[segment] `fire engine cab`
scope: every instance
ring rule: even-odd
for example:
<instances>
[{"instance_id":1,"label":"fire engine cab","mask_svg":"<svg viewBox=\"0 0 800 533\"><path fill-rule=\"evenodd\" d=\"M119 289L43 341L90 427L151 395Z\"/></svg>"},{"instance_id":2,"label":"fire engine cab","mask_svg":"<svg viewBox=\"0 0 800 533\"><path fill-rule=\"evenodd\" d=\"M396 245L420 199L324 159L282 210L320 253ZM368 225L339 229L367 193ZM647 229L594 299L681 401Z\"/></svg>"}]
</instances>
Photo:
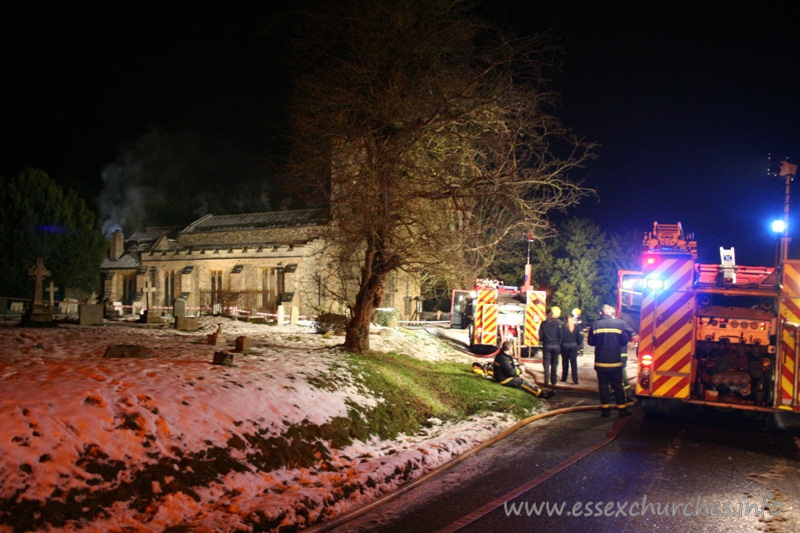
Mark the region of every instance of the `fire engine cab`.
<instances>
[{"instance_id":1,"label":"fire engine cab","mask_svg":"<svg viewBox=\"0 0 800 533\"><path fill-rule=\"evenodd\" d=\"M546 317L546 291L533 290L529 287L506 286L498 280L479 279L472 290L454 290L452 294L451 311L451 328L469 329L470 351L477 355L485 355L495 353L505 339L516 338L518 346L530 355L539 346L539 326Z\"/></svg>"},{"instance_id":2,"label":"fire engine cab","mask_svg":"<svg viewBox=\"0 0 800 533\"><path fill-rule=\"evenodd\" d=\"M640 272L619 271L619 316L629 319L639 330L637 396L644 406L674 402L701 404L727 408L788 414L800 412L797 363L800 344L800 260L785 260L777 267L757 267L736 265L734 249L720 248L720 264L702 264L697 262L697 245L692 236L684 233L681 224L655 224L644 238Z\"/></svg>"}]
</instances>

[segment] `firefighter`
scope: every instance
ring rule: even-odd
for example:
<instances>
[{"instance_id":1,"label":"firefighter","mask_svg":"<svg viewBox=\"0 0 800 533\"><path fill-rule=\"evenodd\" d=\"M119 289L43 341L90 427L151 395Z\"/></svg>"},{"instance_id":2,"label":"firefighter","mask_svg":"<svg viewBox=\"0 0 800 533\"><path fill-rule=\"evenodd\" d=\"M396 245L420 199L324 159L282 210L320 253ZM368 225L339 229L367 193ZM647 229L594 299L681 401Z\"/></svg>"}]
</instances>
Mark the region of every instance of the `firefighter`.
<instances>
[{"instance_id":1,"label":"firefighter","mask_svg":"<svg viewBox=\"0 0 800 533\"><path fill-rule=\"evenodd\" d=\"M584 323L582 317L582 312L580 308L574 308L571 312L572 317L574 318L576 327L582 332L584 327Z\"/></svg>"},{"instance_id":2,"label":"firefighter","mask_svg":"<svg viewBox=\"0 0 800 533\"><path fill-rule=\"evenodd\" d=\"M536 385L532 384L520 377L522 370L515 363L513 356L513 341L509 340L504 342L501 349L495 357L493 363L493 377L495 381L503 385L520 388L537 397L548 399L554 395L555 391L550 390L546 391Z\"/></svg>"},{"instance_id":3,"label":"firefighter","mask_svg":"<svg viewBox=\"0 0 800 533\"><path fill-rule=\"evenodd\" d=\"M575 326L581 335L583 335L585 326L584 322L582 318L582 312L580 308L572 308L571 315L575 322ZM581 345L578 351L577 356L583 356L583 346Z\"/></svg>"},{"instance_id":4,"label":"firefighter","mask_svg":"<svg viewBox=\"0 0 800 533\"><path fill-rule=\"evenodd\" d=\"M629 339L624 321L617 319L615 309L609 305L603 305L601 318L594 322L589 331L587 340L588 344L595 347L595 361L594 365L597 376L602 411L601 416L606 417L610 416L611 404L611 391L612 389L620 417L631 416L627 408L625 394L622 384L622 347L627 345Z\"/></svg>"},{"instance_id":5,"label":"firefighter","mask_svg":"<svg viewBox=\"0 0 800 533\"><path fill-rule=\"evenodd\" d=\"M562 370L561 381L566 382L569 376L570 366L572 371L572 382L577 385L579 382L577 358L579 353L583 348L583 336L581 330L576 326L574 315L567 315L567 319L564 330L561 347L562 365Z\"/></svg>"},{"instance_id":6,"label":"firefighter","mask_svg":"<svg viewBox=\"0 0 800 533\"><path fill-rule=\"evenodd\" d=\"M555 385L557 380L557 369L564 333L565 323L560 319L561 311L558 306L553 306L547 319L540 324L539 331L539 339L542 346L544 377L544 385Z\"/></svg>"}]
</instances>

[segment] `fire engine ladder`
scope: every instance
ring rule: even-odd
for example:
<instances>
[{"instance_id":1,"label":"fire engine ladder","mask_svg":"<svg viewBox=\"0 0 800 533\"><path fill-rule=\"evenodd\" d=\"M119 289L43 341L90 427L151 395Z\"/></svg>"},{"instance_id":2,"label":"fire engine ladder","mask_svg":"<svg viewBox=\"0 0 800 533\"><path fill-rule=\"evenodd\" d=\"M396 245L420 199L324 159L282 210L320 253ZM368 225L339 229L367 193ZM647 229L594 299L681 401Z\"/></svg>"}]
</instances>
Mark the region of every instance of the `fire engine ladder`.
<instances>
[{"instance_id":1,"label":"fire engine ladder","mask_svg":"<svg viewBox=\"0 0 800 533\"><path fill-rule=\"evenodd\" d=\"M692 236L685 236L681 222L673 224L661 224L654 222L652 231L647 233L643 244L651 250L661 249L665 250L680 251L684 253L689 253L696 257L697 244Z\"/></svg>"}]
</instances>

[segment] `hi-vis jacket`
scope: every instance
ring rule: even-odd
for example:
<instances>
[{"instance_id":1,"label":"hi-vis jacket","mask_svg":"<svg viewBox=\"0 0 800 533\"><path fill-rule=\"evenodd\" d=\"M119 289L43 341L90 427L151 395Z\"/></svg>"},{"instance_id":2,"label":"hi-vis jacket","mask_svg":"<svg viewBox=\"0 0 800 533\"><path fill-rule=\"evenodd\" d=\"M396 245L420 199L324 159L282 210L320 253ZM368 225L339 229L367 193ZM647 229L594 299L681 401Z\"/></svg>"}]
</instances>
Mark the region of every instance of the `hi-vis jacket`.
<instances>
[{"instance_id":1,"label":"hi-vis jacket","mask_svg":"<svg viewBox=\"0 0 800 533\"><path fill-rule=\"evenodd\" d=\"M593 323L590 329L587 339L588 344L595 347L595 368L613 368L622 366L621 355L623 346L627 346L629 339L627 332L628 326L620 319L609 317L604 317Z\"/></svg>"}]
</instances>

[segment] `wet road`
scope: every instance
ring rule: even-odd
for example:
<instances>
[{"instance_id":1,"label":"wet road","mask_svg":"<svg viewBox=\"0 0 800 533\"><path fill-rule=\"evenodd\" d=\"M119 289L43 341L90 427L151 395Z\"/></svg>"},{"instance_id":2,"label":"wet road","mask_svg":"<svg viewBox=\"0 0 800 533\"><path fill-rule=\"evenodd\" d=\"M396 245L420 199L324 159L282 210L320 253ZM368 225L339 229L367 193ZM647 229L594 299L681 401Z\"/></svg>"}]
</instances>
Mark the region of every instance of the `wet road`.
<instances>
[{"instance_id":1,"label":"wet road","mask_svg":"<svg viewBox=\"0 0 800 533\"><path fill-rule=\"evenodd\" d=\"M531 423L509 437L471 457L441 476L333 531L424 531L455 530L484 533L498 531L711 531L800 531L800 441L795 434L765 429L759 421L738 414L689 408L670 415L646 416L636 408L629 419L601 418L598 411L586 411L562 415ZM553 407L596 404L595 395L574 393L557 395ZM481 508L480 516L469 516ZM610 441L592 451L602 441Z\"/></svg>"}]
</instances>

